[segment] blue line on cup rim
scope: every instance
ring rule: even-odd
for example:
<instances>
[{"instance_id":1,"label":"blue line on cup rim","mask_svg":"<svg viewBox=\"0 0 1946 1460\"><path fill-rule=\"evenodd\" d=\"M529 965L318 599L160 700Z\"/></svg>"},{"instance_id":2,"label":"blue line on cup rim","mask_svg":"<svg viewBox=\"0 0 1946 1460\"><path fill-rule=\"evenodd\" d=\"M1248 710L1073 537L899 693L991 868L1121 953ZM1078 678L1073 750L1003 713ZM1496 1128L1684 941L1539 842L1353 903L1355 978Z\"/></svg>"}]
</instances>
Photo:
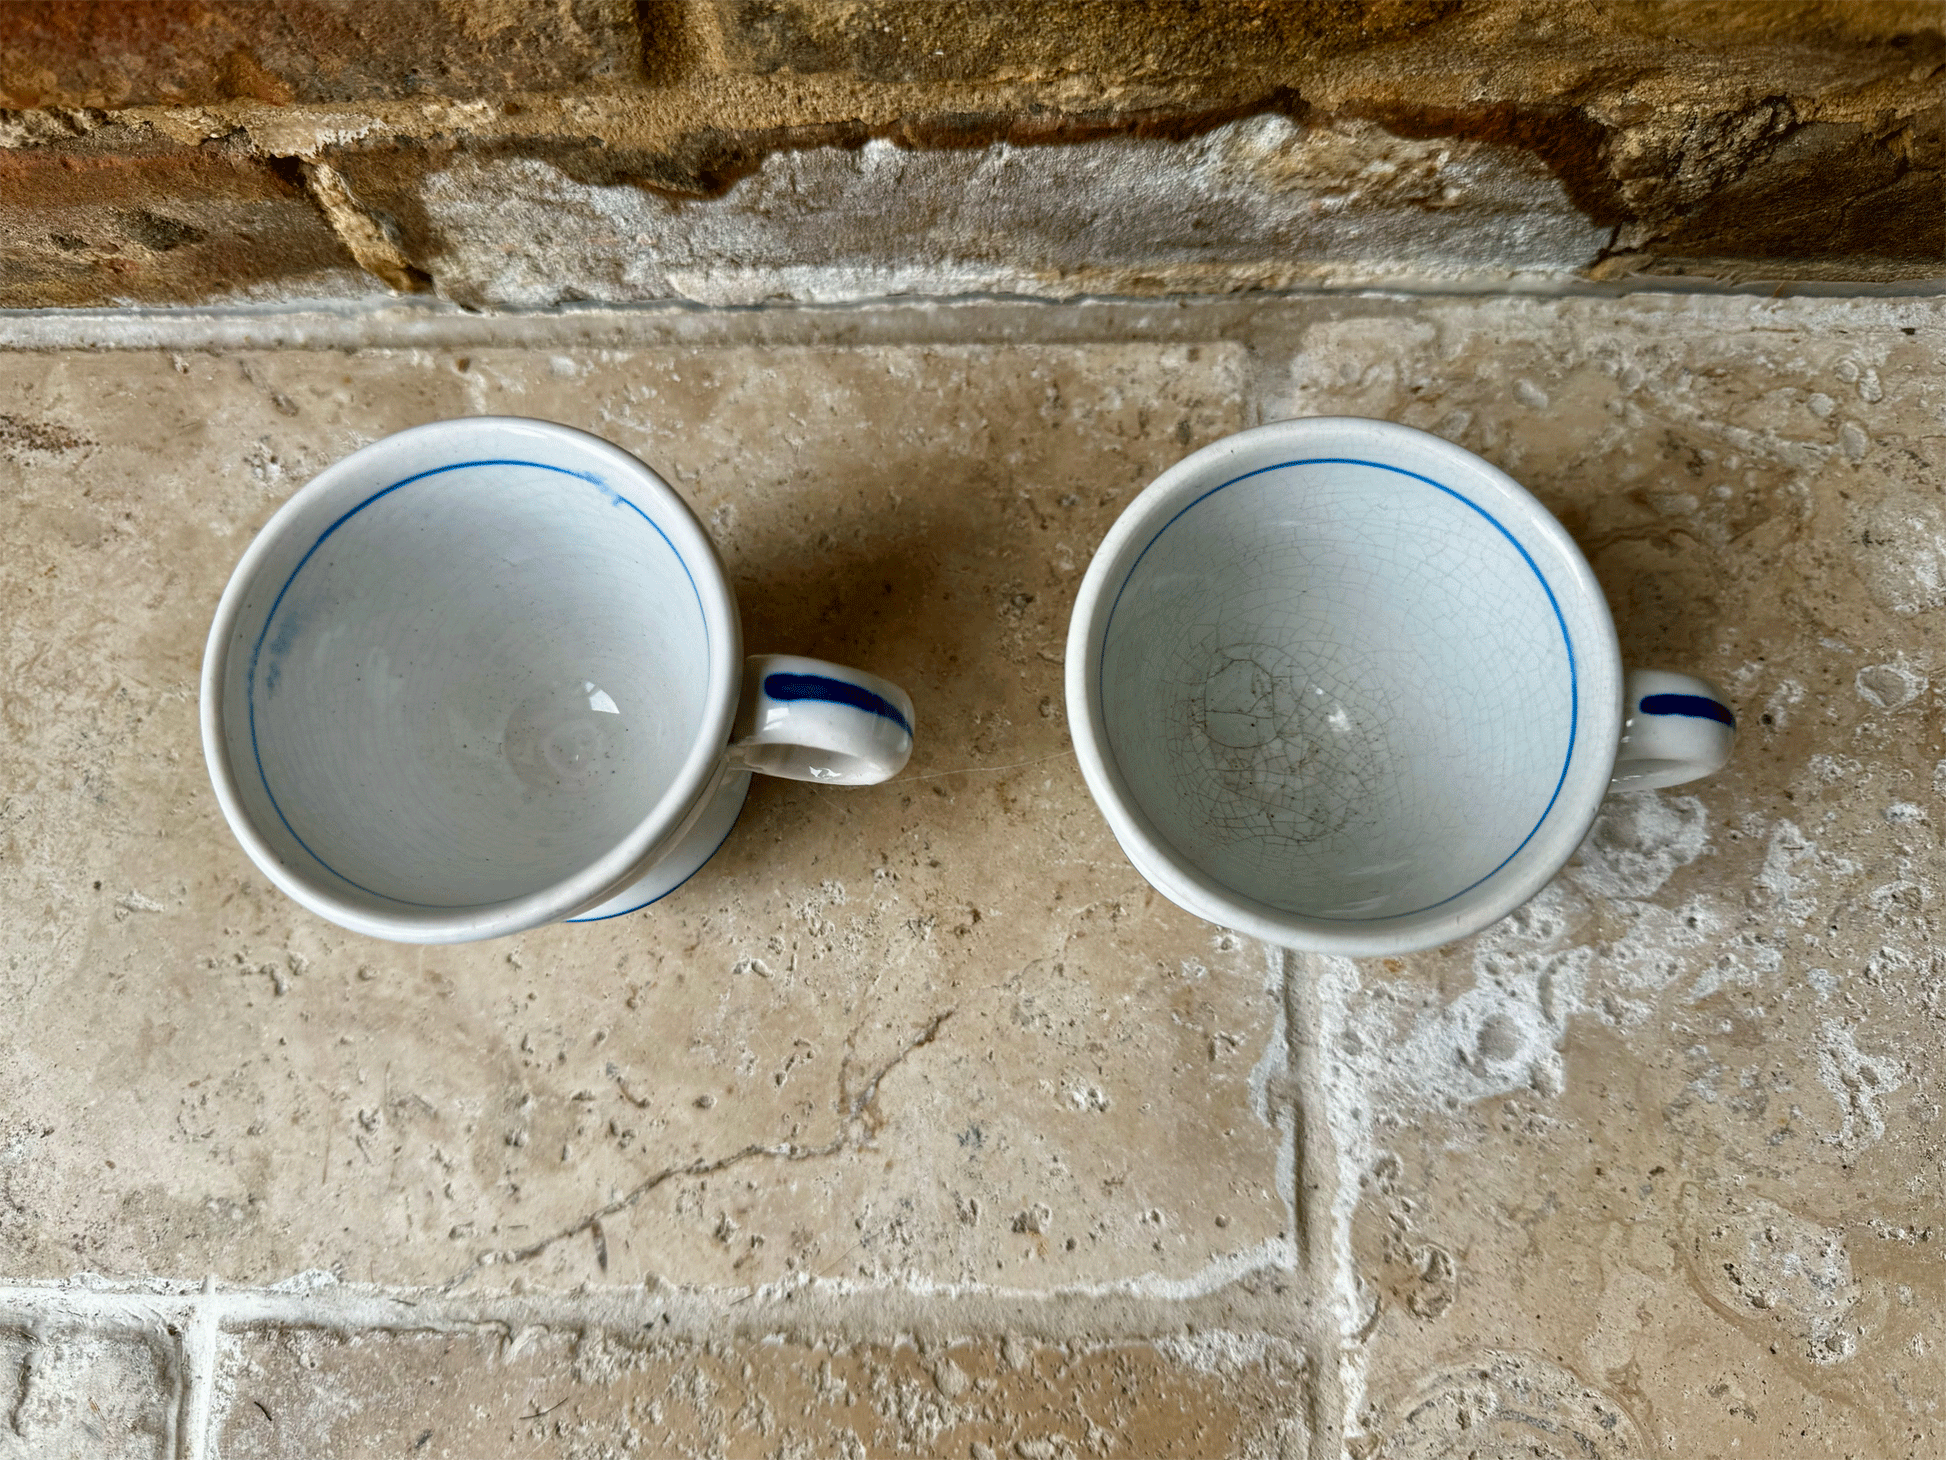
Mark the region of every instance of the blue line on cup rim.
<instances>
[{"instance_id":1,"label":"blue line on cup rim","mask_svg":"<svg viewBox=\"0 0 1946 1460\"><path fill-rule=\"evenodd\" d=\"M1525 837L1500 864L1468 886L1435 903L1403 913L1386 914L1379 918L1341 918L1312 913L1301 915L1319 922L1389 922L1431 911L1467 895L1499 874L1523 851L1551 815L1573 763L1579 724L1579 673L1573 642L1562 610L1550 583L1524 544L1490 512L1461 493L1428 476L1387 463L1358 458L1321 457L1290 460L1257 468L1211 487L1181 508L1152 536L1123 577L1100 633L1104 663L1098 667L1096 695L1105 705L1105 650L1116 610L1144 557L1178 521L1209 497L1239 483L1268 473L1301 466L1350 465L1391 472L1426 484L1464 504L1493 526L1518 552L1543 588L1561 631L1568 660L1570 696L1570 719L1567 750L1560 774L1546 807Z\"/></svg>"},{"instance_id":2,"label":"blue line on cup rim","mask_svg":"<svg viewBox=\"0 0 1946 1460\"><path fill-rule=\"evenodd\" d=\"M611 504L628 507L649 524L669 548L690 583L703 619L706 650L709 642L709 621L695 578L685 558L658 522L633 501L623 496L598 475L561 466L515 459L485 459L451 463L416 473L375 492L334 520L308 549L283 584L266 615L253 647L244 691L253 756L267 799L291 838L327 873L363 893L401 906L446 911L472 905L429 904L414 902L366 887L332 868L294 829L269 784L257 738L255 688L258 677L258 663L272 622L295 579L325 541L353 516L396 490L435 475L471 468L502 466L527 467L577 479L597 487ZM267 695L275 683L267 683Z\"/></svg>"}]
</instances>

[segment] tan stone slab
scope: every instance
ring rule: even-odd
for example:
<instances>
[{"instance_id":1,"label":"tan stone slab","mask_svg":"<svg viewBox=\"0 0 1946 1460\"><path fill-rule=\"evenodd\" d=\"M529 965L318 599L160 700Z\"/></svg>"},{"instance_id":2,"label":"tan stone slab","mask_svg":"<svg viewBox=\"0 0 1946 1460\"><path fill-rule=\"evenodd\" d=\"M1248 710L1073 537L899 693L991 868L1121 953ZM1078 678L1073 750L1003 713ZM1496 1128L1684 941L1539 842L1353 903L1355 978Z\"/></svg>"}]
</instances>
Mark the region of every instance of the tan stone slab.
<instances>
[{"instance_id":1,"label":"tan stone slab","mask_svg":"<svg viewBox=\"0 0 1946 1460\"><path fill-rule=\"evenodd\" d=\"M1275 1340L1172 1340L1060 1345L1000 1336L941 1343L828 1344L774 1337L702 1345L656 1338L556 1331L338 1334L272 1329L228 1339L214 1450L225 1460L296 1460L310 1456L536 1457L640 1454L671 1457L916 1455L1041 1460L1101 1453L1158 1457L1275 1456L1303 1454L1303 1363L1289 1345Z\"/></svg>"},{"instance_id":2,"label":"tan stone slab","mask_svg":"<svg viewBox=\"0 0 1946 1460\"><path fill-rule=\"evenodd\" d=\"M0 1393L5 1395L5 1422L0 1424L0 1456L7 1460L163 1460L174 1453L177 1396L172 1353L159 1344L76 1332L49 1335L0 1331Z\"/></svg>"},{"instance_id":3,"label":"tan stone slab","mask_svg":"<svg viewBox=\"0 0 1946 1460\"><path fill-rule=\"evenodd\" d=\"M1614 799L1570 870L1525 911L1472 941L1404 961L1305 964L1322 1009L1326 1092L1342 1156L1340 1204L1356 1280L1354 1374L1365 1390L1363 1453L1395 1457L1469 1454L1491 1434L1497 1453L1934 1456L1942 1433L1941 1052L1946 1030L1938 947L1938 833L1946 778L1938 679L1946 459L1946 336L1939 310L1844 304L1790 314L1717 303L1501 303L1426 306L1310 330L1286 401L1293 409L1386 415L1447 434L1505 466L1563 516L1604 581L1629 660L1704 672L1728 689L1743 721L1738 755L1725 775L1692 787Z\"/></svg>"},{"instance_id":4,"label":"tan stone slab","mask_svg":"<svg viewBox=\"0 0 1946 1460\"><path fill-rule=\"evenodd\" d=\"M19 1152L1 1222L16 1274L212 1272L245 1283L318 1267L381 1284L757 1283L808 1278L1047 1287L1134 1283L1168 1294L1291 1257L1287 1140L1266 1109L1265 1077L1282 1066L1282 1026L1264 955L1172 909L1129 869L1087 797L1065 740L1060 665L1069 600L1096 541L1130 495L1185 451L1244 423L1240 346L649 352L13 356L0 362L11 533L0 566L6 654L0 772L0 930L9 1022L0 1080ZM253 873L216 813L195 734L196 675L209 612L247 538L295 485L360 442L403 424L471 411L521 411L599 430L669 473L716 532L743 600L748 645L855 661L901 681L918 703L919 749L901 781L861 792L764 782L717 860L653 913L486 945L421 950L361 940L306 915Z\"/></svg>"}]
</instances>

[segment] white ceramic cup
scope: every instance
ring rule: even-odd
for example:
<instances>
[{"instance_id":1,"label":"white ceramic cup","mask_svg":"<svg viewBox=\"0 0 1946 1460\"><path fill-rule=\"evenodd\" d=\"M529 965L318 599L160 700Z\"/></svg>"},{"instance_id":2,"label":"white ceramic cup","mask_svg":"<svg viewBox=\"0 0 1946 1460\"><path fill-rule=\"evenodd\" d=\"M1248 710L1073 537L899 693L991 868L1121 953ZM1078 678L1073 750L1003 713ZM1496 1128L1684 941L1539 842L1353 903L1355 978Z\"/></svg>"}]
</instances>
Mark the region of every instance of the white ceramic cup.
<instances>
[{"instance_id":1,"label":"white ceramic cup","mask_svg":"<svg viewBox=\"0 0 1946 1460\"><path fill-rule=\"evenodd\" d=\"M562 919L594 919L636 910L681 885L726 839L754 771L848 785L888 780L910 755L912 703L880 677L810 659L743 655L737 604L709 536L675 491L637 458L596 437L558 424L513 418L476 418L426 424L374 442L325 470L279 509L245 552L217 608L203 663L201 717L205 755L221 808L245 850L267 877L305 907L345 927L380 938L432 944L495 937Z\"/></svg>"},{"instance_id":2,"label":"white ceramic cup","mask_svg":"<svg viewBox=\"0 0 1946 1460\"><path fill-rule=\"evenodd\" d=\"M1082 583L1066 649L1066 692L1073 742L1088 786L1134 866L1172 901L1208 920L1287 947L1361 957L1434 947L1488 926L1538 892L1580 845L1607 791L1671 785L1718 770L1730 755L1735 720L1719 691L1694 677L1623 669L1608 608L1590 567L1558 521L1509 476L1460 447L1409 427L1358 418L1308 418L1267 425L1220 440L1171 468L1137 497L1107 534Z\"/></svg>"}]
</instances>

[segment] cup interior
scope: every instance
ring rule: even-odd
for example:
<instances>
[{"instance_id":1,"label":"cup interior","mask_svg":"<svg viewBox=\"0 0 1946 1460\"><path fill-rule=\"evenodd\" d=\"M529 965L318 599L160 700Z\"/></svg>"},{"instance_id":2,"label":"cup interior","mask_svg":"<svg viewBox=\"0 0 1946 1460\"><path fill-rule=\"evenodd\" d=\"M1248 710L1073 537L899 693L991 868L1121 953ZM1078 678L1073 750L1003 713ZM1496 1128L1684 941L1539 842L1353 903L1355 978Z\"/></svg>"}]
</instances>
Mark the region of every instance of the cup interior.
<instances>
[{"instance_id":1,"label":"cup interior","mask_svg":"<svg viewBox=\"0 0 1946 1460\"><path fill-rule=\"evenodd\" d=\"M1346 451L1298 449L1291 458L1184 485L1120 577L1101 642L1098 691L1107 748L1122 783L1167 855L1250 903L1327 924L1407 919L1442 908L1494 878L1528 847L1561 800L1578 741L1590 729L1590 658L1598 704L1615 672L1589 651L1614 638L1598 594L1583 588L1566 535L1518 488Z\"/></svg>"},{"instance_id":2,"label":"cup interior","mask_svg":"<svg viewBox=\"0 0 1946 1460\"><path fill-rule=\"evenodd\" d=\"M673 493L612 448L566 431L496 434L486 425L389 449L384 441L337 467L241 570L240 602L222 671L222 738L238 793L253 826L280 862L387 904L448 910L500 903L554 887L609 854L656 810L687 771L724 692L713 681L712 635L724 632L704 603L713 563L696 562L701 529L671 521Z\"/></svg>"}]
</instances>

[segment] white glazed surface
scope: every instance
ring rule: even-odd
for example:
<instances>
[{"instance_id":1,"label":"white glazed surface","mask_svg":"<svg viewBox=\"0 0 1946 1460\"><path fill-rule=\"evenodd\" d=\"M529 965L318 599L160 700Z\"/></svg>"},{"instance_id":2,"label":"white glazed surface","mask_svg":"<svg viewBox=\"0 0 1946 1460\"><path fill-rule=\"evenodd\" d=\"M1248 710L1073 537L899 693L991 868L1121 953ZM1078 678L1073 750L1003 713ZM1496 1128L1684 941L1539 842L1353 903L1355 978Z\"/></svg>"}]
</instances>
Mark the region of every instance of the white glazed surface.
<instances>
[{"instance_id":1,"label":"white glazed surface","mask_svg":"<svg viewBox=\"0 0 1946 1460\"><path fill-rule=\"evenodd\" d=\"M743 687L730 755L733 763L778 776L834 785L867 785L888 780L906 765L913 745L914 708L904 689L878 676L807 657L788 655L751 655L745 662Z\"/></svg>"},{"instance_id":2,"label":"white glazed surface","mask_svg":"<svg viewBox=\"0 0 1946 1460\"><path fill-rule=\"evenodd\" d=\"M1139 497L1103 542L1078 598L1068 652L1070 713L1085 777L1130 858L1167 896L1211 920L1293 946L1367 955L1434 945L1492 921L1533 894L1578 844L1608 783L1617 743L1621 674L1612 625L1593 575L1558 523L1510 478L1461 449L1410 428L1358 419L1324 418L1268 425L1221 441L1175 466Z\"/></svg>"},{"instance_id":3,"label":"white glazed surface","mask_svg":"<svg viewBox=\"0 0 1946 1460\"><path fill-rule=\"evenodd\" d=\"M286 827L326 867L379 896L430 906L465 906L502 900L560 880L621 839L671 786L700 725L708 681L706 619L685 567L660 533L613 489L539 468L496 463L452 469L392 491L340 522L288 582L247 661L251 715L231 730L232 763L251 751Z\"/></svg>"},{"instance_id":4,"label":"white glazed surface","mask_svg":"<svg viewBox=\"0 0 1946 1460\"><path fill-rule=\"evenodd\" d=\"M380 936L426 941L495 936L596 906L641 873L688 831L722 763L742 660L735 608L708 538L672 490L637 460L592 436L548 423L483 417L421 427L378 442L328 469L284 506L244 556L220 605L205 662L204 743L224 811L255 861L293 897L338 922Z\"/></svg>"},{"instance_id":5,"label":"white glazed surface","mask_svg":"<svg viewBox=\"0 0 1946 1460\"><path fill-rule=\"evenodd\" d=\"M1693 676L1657 670L1630 669L1625 676L1625 713L1613 784L1616 789L1645 790L1681 784L1721 769L1729 760L1735 741L1734 715L1729 713L1728 697L1713 684ZM1710 701L1723 718L1706 718L1707 707L1691 705L1674 713L1657 712L1657 696L1675 696L1680 701Z\"/></svg>"},{"instance_id":6,"label":"white glazed surface","mask_svg":"<svg viewBox=\"0 0 1946 1460\"><path fill-rule=\"evenodd\" d=\"M637 878L597 906L566 921L578 923L597 922L643 910L679 889L713 857L733 831L746 799L752 777L750 770L725 763L695 818L679 841Z\"/></svg>"},{"instance_id":7,"label":"white glazed surface","mask_svg":"<svg viewBox=\"0 0 1946 1460\"><path fill-rule=\"evenodd\" d=\"M1104 641L1102 692L1110 748L1136 801L1176 852L1211 877L1265 904L1310 916L1360 919L1399 914L1439 903L1487 876L1518 848L1549 808L1566 765L1576 707L1569 646L1543 582L1491 519L1435 487L1376 467L1330 464L1275 469L1201 498L1159 534L1121 588Z\"/></svg>"}]
</instances>

